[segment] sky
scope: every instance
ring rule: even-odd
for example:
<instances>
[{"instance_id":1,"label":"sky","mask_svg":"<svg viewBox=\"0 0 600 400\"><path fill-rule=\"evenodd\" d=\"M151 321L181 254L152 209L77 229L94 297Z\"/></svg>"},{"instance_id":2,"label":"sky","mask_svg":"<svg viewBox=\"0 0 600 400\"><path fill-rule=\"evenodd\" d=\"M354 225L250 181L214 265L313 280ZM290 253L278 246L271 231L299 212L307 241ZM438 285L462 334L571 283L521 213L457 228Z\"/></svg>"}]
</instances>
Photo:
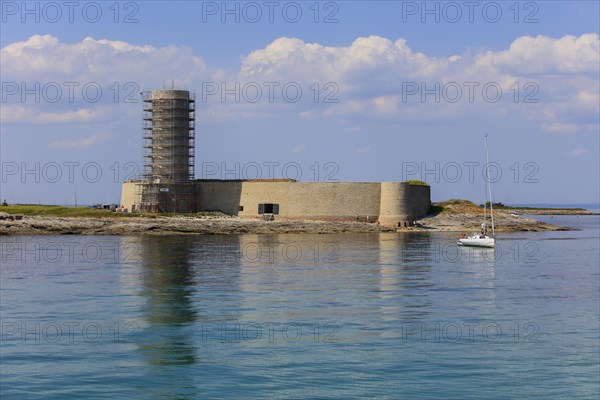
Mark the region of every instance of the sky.
<instances>
[{"instance_id":1,"label":"sky","mask_svg":"<svg viewBox=\"0 0 600 400\"><path fill-rule=\"evenodd\" d=\"M136 178L143 167L141 91L173 87L193 91L196 97L196 178L217 179L291 178L317 182L425 180L430 184L433 202L453 198L483 202L485 173L484 134L488 134L489 170L494 200L508 204L545 203L599 203L600 119L599 1L221 1L25 2L1 1L0 52L0 198L12 203L81 204L119 202L122 180Z\"/></svg>"}]
</instances>

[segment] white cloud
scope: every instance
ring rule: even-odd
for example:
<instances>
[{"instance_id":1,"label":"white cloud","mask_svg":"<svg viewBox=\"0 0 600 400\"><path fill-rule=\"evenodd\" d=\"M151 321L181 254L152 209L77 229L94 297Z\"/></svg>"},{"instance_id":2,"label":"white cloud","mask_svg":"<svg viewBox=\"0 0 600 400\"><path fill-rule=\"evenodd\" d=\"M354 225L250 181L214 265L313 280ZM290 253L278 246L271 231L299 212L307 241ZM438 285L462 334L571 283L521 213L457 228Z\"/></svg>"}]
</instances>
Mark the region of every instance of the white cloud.
<instances>
[{"instance_id":1,"label":"white cloud","mask_svg":"<svg viewBox=\"0 0 600 400\"><path fill-rule=\"evenodd\" d=\"M530 73L549 73L558 72L569 73L588 72L597 73L600 57L600 41L597 32L576 37L569 35L556 39L541 35L535 37L525 36L515 39L508 50L495 53L487 53L483 58L488 58L491 63L501 69L508 70L515 74Z\"/></svg>"},{"instance_id":2,"label":"white cloud","mask_svg":"<svg viewBox=\"0 0 600 400\"><path fill-rule=\"evenodd\" d=\"M184 46L170 46L158 48L147 45L136 45L125 42L87 37L80 42L71 44L62 42L56 37L49 35L34 35L25 41L9 44L0 50L0 66L3 72L3 81L68 81L84 83L93 82L136 82L141 86L146 85L157 86L165 80L173 78L180 84L188 84L199 74L205 72L206 66L202 59L194 55L191 48Z\"/></svg>"},{"instance_id":3,"label":"white cloud","mask_svg":"<svg viewBox=\"0 0 600 400\"><path fill-rule=\"evenodd\" d=\"M233 87L232 82L300 82L304 91L302 101L294 104L282 102L280 91L274 104L267 101L266 88L263 92L263 100L253 105L247 102L235 103L230 95L225 103L218 94L198 106L198 117L213 121L270 116L286 112L298 113L303 119L323 117L351 121L351 126L362 126L362 121L371 120L399 123L408 120L457 119L476 113L481 114L519 116L538 121L542 129L551 132L598 131L599 80L597 75L599 60L599 38L597 33L578 36L565 36L561 38L523 36L515 39L507 49L495 52L489 51L434 57L413 50L403 38L392 40L378 36L359 37L347 46L328 46L295 38L281 37L241 58L241 68L219 69L207 67L202 59L186 46L157 47L114 40L87 38L77 43L65 43L50 35L35 35L25 41L9 44L1 50L0 64L4 81L50 81L103 82L106 92L111 82L137 82L141 88L156 88L173 78L176 84L200 91L205 81L226 82L226 87ZM71 109L58 111L42 104L33 112L22 105L6 109L11 104L4 104L1 116L4 121L27 121L34 114L36 122L59 123L95 121L106 114L97 105L69 105ZM406 82L425 83L430 89L436 83L456 82L463 87L463 98L457 103L433 101L434 95L423 101L418 93L408 103L401 95ZM497 81L503 92L502 102L491 104L482 98L482 85ZM326 82L335 82L340 91L334 96L340 103L328 104L322 101L327 92L322 88ZM463 82L478 82L474 102L468 102L468 90ZM311 88L313 81L320 84L319 101L312 101L314 93ZM535 105L523 102L528 95L539 101ZM123 112L123 104L112 104ZM514 100L516 87L519 91L518 100ZM535 84L526 89L527 82Z\"/></svg>"},{"instance_id":4,"label":"white cloud","mask_svg":"<svg viewBox=\"0 0 600 400\"><path fill-rule=\"evenodd\" d=\"M600 93L598 92L594 93L588 90L583 90L578 93L576 97L577 102L579 106L586 108L590 110L595 110L597 111L600 104Z\"/></svg>"},{"instance_id":5,"label":"white cloud","mask_svg":"<svg viewBox=\"0 0 600 400\"><path fill-rule=\"evenodd\" d=\"M568 152L566 155L569 157L579 157L584 155L587 154L587 150L582 148L578 148Z\"/></svg>"},{"instance_id":6,"label":"white cloud","mask_svg":"<svg viewBox=\"0 0 600 400\"><path fill-rule=\"evenodd\" d=\"M314 117L315 113L315 111L313 110L306 110L308 111L303 111L299 114L301 118L306 119L308 119Z\"/></svg>"},{"instance_id":7,"label":"white cloud","mask_svg":"<svg viewBox=\"0 0 600 400\"><path fill-rule=\"evenodd\" d=\"M555 133L571 133L576 132L578 128L577 125L573 124L557 122L554 122L550 123L543 123L541 128L545 131Z\"/></svg>"},{"instance_id":8,"label":"white cloud","mask_svg":"<svg viewBox=\"0 0 600 400\"><path fill-rule=\"evenodd\" d=\"M373 99L373 103L376 110L382 113L394 113L398 111L399 96L380 96Z\"/></svg>"},{"instance_id":9,"label":"white cloud","mask_svg":"<svg viewBox=\"0 0 600 400\"><path fill-rule=\"evenodd\" d=\"M349 126L342 128L342 131L350 133L353 133L362 131L362 127L358 125L352 125L350 126Z\"/></svg>"},{"instance_id":10,"label":"white cloud","mask_svg":"<svg viewBox=\"0 0 600 400\"><path fill-rule=\"evenodd\" d=\"M306 148L306 145L303 144L295 146L292 150L292 152L297 153L303 152Z\"/></svg>"},{"instance_id":11,"label":"white cloud","mask_svg":"<svg viewBox=\"0 0 600 400\"><path fill-rule=\"evenodd\" d=\"M408 78L433 76L447 65L449 61L430 58L421 53L413 52L404 38L394 41L378 36L358 37L350 46L344 47L325 46L314 43L306 43L300 39L284 37L277 39L263 49L257 50L244 57L240 75L241 79L254 80L278 80L330 82L358 84L357 79L367 77L372 71L381 71L394 72L394 76L399 76ZM385 79L397 79L388 74ZM370 76L371 80L379 76Z\"/></svg>"},{"instance_id":12,"label":"white cloud","mask_svg":"<svg viewBox=\"0 0 600 400\"><path fill-rule=\"evenodd\" d=\"M74 149L82 149L87 148L98 143L109 139L110 135L103 133L98 133L85 137L81 138L77 138L69 140L64 140L56 141L49 143L48 148Z\"/></svg>"},{"instance_id":13,"label":"white cloud","mask_svg":"<svg viewBox=\"0 0 600 400\"><path fill-rule=\"evenodd\" d=\"M436 58L412 50L404 38L393 41L379 36L359 37L351 45L337 47L305 42L295 38L279 38L262 49L254 51L243 57L240 78L253 81L337 82L341 103L318 108L323 116L357 120L375 118L400 121L417 118L454 118L475 112L510 115L539 120L543 130L557 132L597 129L598 93L599 38L597 33L556 38L540 35L536 37L525 36L515 39L508 49L495 52L487 51ZM402 95L405 85L413 82L431 89L438 83L442 87L455 81L463 90L461 99L456 105L442 98L438 103L431 94L423 101L419 93L410 97L408 102ZM483 88L487 84L499 85L502 95L500 103L492 103L484 97ZM476 82L474 102L469 101L469 89L464 83Z\"/></svg>"},{"instance_id":14,"label":"white cloud","mask_svg":"<svg viewBox=\"0 0 600 400\"><path fill-rule=\"evenodd\" d=\"M67 111L44 111L39 106L29 105L24 105L4 104L0 109L0 120L6 123L39 124L57 124L98 121L109 116L109 111L110 107L102 106L97 106L90 108L79 108L75 110Z\"/></svg>"},{"instance_id":15,"label":"white cloud","mask_svg":"<svg viewBox=\"0 0 600 400\"><path fill-rule=\"evenodd\" d=\"M349 46L324 46L317 43L307 43L299 39L283 37L275 40L264 48L252 52L242 58L241 79L266 81L271 80L338 82L345 91L367 85L381 92L386 86L397 89L399 83L419 79L440 82L489 79L501 83L507 88L514 83L515 77L535 73L568 73L597 72L599 60L599 38L597 33L578 36L566 36L557 39L540 35L536 37L525 36L515 39L508 49L496 52L488 51L475 54L453 55L446 58L431 57L412 50L405 39L390 40L379 36L359 37Z\"/></svg>"}]
</instances>

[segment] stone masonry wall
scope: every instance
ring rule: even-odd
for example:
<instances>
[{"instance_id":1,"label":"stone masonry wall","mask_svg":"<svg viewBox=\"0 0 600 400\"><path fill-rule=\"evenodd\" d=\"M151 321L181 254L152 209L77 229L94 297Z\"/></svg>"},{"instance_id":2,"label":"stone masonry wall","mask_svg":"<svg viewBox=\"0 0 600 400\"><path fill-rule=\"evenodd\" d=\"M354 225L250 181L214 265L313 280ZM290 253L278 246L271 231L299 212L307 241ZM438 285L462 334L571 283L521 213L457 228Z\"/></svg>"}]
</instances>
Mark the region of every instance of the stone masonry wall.
<instances>
[{"instance_id":1,"label":"stone masonry wall","mask_svg":"<svg viewBox=\"0 0 600 400\"><path fill-rule=\"evenodd\" d=\"M275 219L299 219L379 222L383 225L395 227L410 225L427 213L430 207L430 186L411 185L404 182L339 182L335 183L313 182L241 181L218 181L200 180L195 182L195 207L197 211L221 211L228 214L249 218L260 218L258 207L261 203L279 204L279 213ZM133 204L139 204L138 192L135 182L123 183L122 203L130 212Z\"/></svg>"}]
</instances>

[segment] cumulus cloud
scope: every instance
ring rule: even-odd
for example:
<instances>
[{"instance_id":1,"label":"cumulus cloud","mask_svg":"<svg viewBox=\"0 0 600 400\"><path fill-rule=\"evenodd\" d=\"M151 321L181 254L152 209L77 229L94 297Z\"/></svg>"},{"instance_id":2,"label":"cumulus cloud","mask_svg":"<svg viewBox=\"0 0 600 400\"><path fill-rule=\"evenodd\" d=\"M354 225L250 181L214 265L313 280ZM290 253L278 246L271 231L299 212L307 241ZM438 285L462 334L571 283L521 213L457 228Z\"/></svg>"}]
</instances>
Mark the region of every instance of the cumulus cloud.
<instances>
[{"instance_id":1,"label":"cumulus cloud","mask_svg":"<svg viewBox=\"0 0 600 400\"><path fill-rule=\"evenodd\" d=\"M350 46L341 47L325 46L315 43L307 43L299 39L283 37L275 40L264 48L252 52L243 58L240 73L240 79L245 80L312 82L336 82L347 91L368 86L380 89L402 79L412 79L433 77L442 72L451 61L447 59L438 59L412 50L405 39L399 39L394 42L389 39L378 36L358 37Z\"/></svg>"},{"instance_id":2,"label":"cumulus cloud","mask_svg":"<svg viewBox=\"0 0 600 400\"><path fill-rule=\"evenodd\" d=\"M98 40L88 37L77 43L65 43L51 35L33 35L28 40L9 44L0 50L0 66L3 72L3 80L54 80L60 79L79 82L118 82L131 81L154 86L168 78L174 77L180 84L189 84L195 76L206 71L206 65L200 57L195 56L191 48L184 46L170 46L158 48L147 45L136 45L121 41L102 39Z\"/></svg>"},{"instance_id":3,"label":"cumulus cloud","mask_svg":"<svg viewBox=\"0 0 600 400\"><path fill-rule=\"evenodd\" d=\"M339 86L340 104L330 105L321 110L322 115L340 118L392 119L421 118L425 115L440 118L458 116L474 112L474 105L494 113L519 116L540 121L542 129L553 132L570 132L597 128L598 91L599 39L598 34L592 33L577 37L568 35L561 38L523 36L515 39L506 50L449 55L445 58L432 57L411 49L405 39L392 40L378 36L360 37L348 46L326 46L316 43L308 43L296 38L282 37L242 58L240 79L257 81L336 82ZM443 97L454 91L444 92L445 88L456 83L463 92L457 105ZM408 95L407 89L410 84L419 85L416 95ZM491 100L497 87L501 92L501 100L496 104ZM425 89L439 88L436 95L421 96ZM469 98L470 83L475 83L472 102ZM494 90L484 93L485 84L491 84ZM315 114L303 109L302 116Z\"/></svg>"},{"instance_id":4,"label":"cumulus cloud","mask_svg":"<svg viewBox=\"0 0 600 400\"><path fill-rule=\"evenodd\" d=\"M390 72L385 76L392 84L398 76L403 79L424 78L454 78L466 72L470 75L493 75L497 78L535 73L562 73L597 72L600 51L598 34L592 33L577 37L568 35L557 39L541 35L535 37L525 36L515 39L507 50L497 52L485 51L477 54L452 55L446 58L429 57L410 48L406 40L401 38L394 41L379 36L359 37L349 46L325 46L315 43L307 43L299 39L283 37L275 40L264 48L252 52L243 58L240 76L247 79L278 79L319 80L327 79L343 82L350 82L354 79L368 77L370 82L384 72Z\"/></svg>"},{"instance_id":5,"label":"cumulus cloud","mask_svg":"<svg viewBox=\"0 0 600 400\"><path fill-rule=\"evenodd\" d=\"M177 84L201 91L205 81L225 83L228 88L234 87L233 82L276 82L280 83L297 82L301 84L304 98L299 103L283 102L280 87L274 104L268 101L267 90L264 86L262 100L256 103L234 101L235 96L229 96L224 100L218 93L199 105L198 117L215 121L269 116L291 111L306 119L321 117L350 121L352 126L362 126L362 121L374 120L399 123L406 120L462 118L466 115L486 113L538 120L542 129L551 132L597 131L599 92L598 86L599 44L598 33L556 38L541 35L517 37L508 48L500 51L484 51L435 57L413 50L404 38L392 39L379 36L359 37L346 46L328 46L317 43L309 43L297 38L282 37L241 57L241 66L225 69L211 68L187 46L156 47L114 40L86 38L76 43L65 43L50 35L35 35L25 41L9 44L1 50L0 64L4 81L57 80L87 82L137 82L141 87L154 88L173 78ZM15 121L24 120L29 114L47 122L94 121L99 116L98 105L73 106L68 110L49 110L34 104L41 109L34 113L19 106L2 113L2 118ZM442 97L414 95L407 101L407 83L423 84L430 89L440 83ZM501 102L491 103L482 94L482 85L492 82L502 89ZM462 97L456 104L444 98L444 86L455 82L462 88ZM324 103L324 96L331 93L322 86L328 82L335 82L337 103ZM466 82L477 82L474 99L470 102ZM318 81L320 90L317 94L310 85Z\"/></svg>"},{"instance_id":6,"label":"cumulus cloud","mask_svg":"<svg viewBox=\"0 0 600 400\"><path fill-rule=\"evenodd\" d=\"M525 36L515 39L508 50L495 53L489 52L482 56L482 59L503 70L510 70L513 74L536 73L554 73L558 72L569 73L575 73L586 72L597 73L600 54L599 37L597 33L591 33L577 37L569 35L556 39L541 35L535 37Z\"/></svg>"}]
</instances>

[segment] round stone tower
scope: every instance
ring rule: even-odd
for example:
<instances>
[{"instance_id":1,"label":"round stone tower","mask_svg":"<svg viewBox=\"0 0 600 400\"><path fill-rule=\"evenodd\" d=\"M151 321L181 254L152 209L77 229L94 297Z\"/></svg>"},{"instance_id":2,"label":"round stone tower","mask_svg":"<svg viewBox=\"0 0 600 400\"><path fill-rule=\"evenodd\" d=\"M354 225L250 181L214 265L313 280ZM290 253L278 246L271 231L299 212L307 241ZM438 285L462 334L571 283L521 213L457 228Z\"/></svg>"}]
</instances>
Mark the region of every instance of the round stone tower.
<instances>
[{"instance_id":1,"label":"round stone tower","mask_svg":"<svg viewBox=\"0 0 600 400\"><path fill-rule=\"evenodd\" d=\"M411 208L409 192L410 185L405 182L381 182L381 188L380 209L379 222L381 225L395 228L404 227L412 225L414 221Z\"/></svg>"}]
</instances>

